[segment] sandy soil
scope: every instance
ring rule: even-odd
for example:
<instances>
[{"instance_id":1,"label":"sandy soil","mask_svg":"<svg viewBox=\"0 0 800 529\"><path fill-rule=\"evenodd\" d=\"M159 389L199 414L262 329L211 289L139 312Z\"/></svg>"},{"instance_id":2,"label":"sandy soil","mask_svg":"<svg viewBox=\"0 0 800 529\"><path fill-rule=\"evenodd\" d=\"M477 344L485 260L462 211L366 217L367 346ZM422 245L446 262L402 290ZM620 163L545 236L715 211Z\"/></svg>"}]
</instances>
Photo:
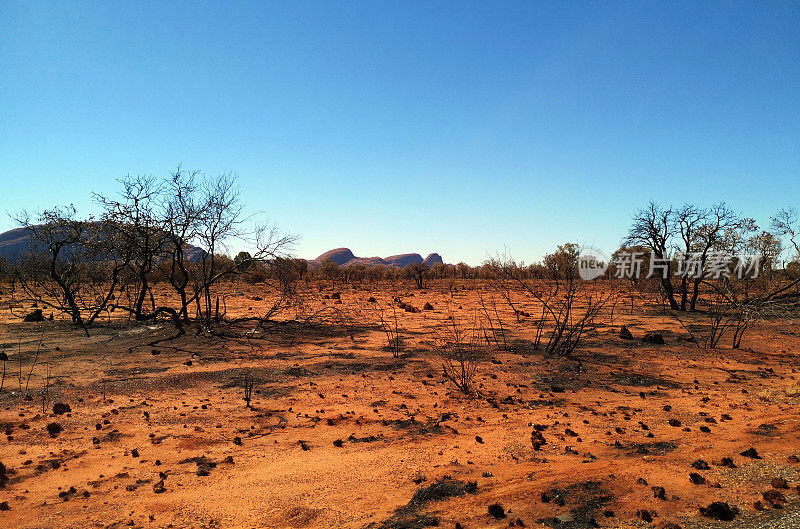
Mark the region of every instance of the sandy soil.
<instances>
[{"instance_id":1,"label":"sandy soil","mask_svg":"<svg viewBox=\"0 0 800 529\"><path fill-rule=\"evenodd\" d=\"M92 329L90 338L64 322L22 323L2 308L0 351L7 353L5 387L0 396L0 423L4 431L0 460L7 469L7 483L0 493L0 526L28 528L85 527L421 527L435 523L442 527L760 527L787 527L796 516L800 478L800 393L799 381L800 330L797 319L759 322L736 351L727 347L705 352L686 340L686 331L644 298L636 298L633 313L623 305L567 359L547 359L531 346L533 323L503 312L510 344L509 351L490 350L477 372L478 395L463 396L443 376L434 345L436 330L450 315L467 320L477 306L479 285L450 294L444 287L425 290L348 285L305 292L308 306L341 308L355 317L374 321L370 296L385 304L397 295L416 308L431 302L433 310L398 314L404 340L403 357L393 359L382 332L374 327L280 325L265 335L247 335L253 321L226 330L228 336L195 331L177 339L167 322L146 325L118 322ZM260 286L232 286L226 304L229 318L263 313L270 302ZM700 513L715 501L740 510L732 522L717 521ZM640 341L646 331L660 331L668 343L654 346ZM251 409L242 400L246 374L255 382ZM636 339L620 340L619 326L627 324ZM534 450L532 431L538 430L547 443ZM523 309L536 314L536 304L520 296ZM324 297L340 291L342 304ZM57 403L68 404L69 411L53 410ZM50 423L63 430L49 435Z\"/></svg>"}]
</instances>

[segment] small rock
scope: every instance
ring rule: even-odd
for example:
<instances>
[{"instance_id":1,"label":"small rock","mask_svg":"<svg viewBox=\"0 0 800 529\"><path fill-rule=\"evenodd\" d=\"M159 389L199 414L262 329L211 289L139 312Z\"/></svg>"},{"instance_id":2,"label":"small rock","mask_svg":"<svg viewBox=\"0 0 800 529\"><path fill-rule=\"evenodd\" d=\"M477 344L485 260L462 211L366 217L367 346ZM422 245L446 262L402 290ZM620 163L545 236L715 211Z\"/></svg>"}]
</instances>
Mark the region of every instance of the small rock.
<instances>
[{"instance_id":1,"label":"small rock","mask_svg":"<svg viewBox=\"0 0 800 529\"><path fill-rule=\"evenodd\" d=\"M52 410L55 415L62 415L66 413L70 413L72 411L70 406L68 404L59 402L54 404Z\"/></svg>"},{"instance_id":2,"label":"small rock","mask_svg":"<svg viewBox=\"0 0 800 529\"><path fill-rule=\"evenodd\" d=\"M502 519L506 517L505 509L499 504L495 503L488 507L488 513L496 519Z\"/></svg>"},{"instance_id":3,"label":"small rock","mask_svg":"<svg viewBox=\"0 0 800 529\"><path fill-rule=\"evenodd\" d=\"M726 502L715 502L706 507L701 507L700 510L701 515L710 518L721 521L732 521L739 513L738 508L735 507L731 508Z\"/></svg>"},{"instance_id":4,"label":"small rock","mask_svg":"<svg viewBox=\"0 0 800 529\"><path fill-rule=\"evenodd\" d=\"M754 459L762 459L754 448L753 449L752 447L747 450L740 453L742 456Z\"/></svg>"},{"instance_id":5,"label":"small rock","mask_svg":"<svg viewBox=\"0 0 800 529\"><path fill-rule=\"evenodd\" d=\"M781 507L783 503L787 501L784 495L780 491L772 489L762 493L762 497L774 507Z\"/></svg>"},{"instance_id":6,"label":"small rock","mask_svg":"<svg viewBox=\"0 0 800 529\"><path fill-rule=\"evenodd\" d=\"M60 433L63 431L63 427L58 423L54 422L47 424L46 429L47 431L51 437L55 437Z\"/></svg>"},{"instance_id":7,"label":"small rock","mask_svg":"<svg viewBox=\"0 0 800 529\"><path fill-rule=\"evenodd\" d=\"M771 486L776 489L788 489L789 487L787 482L784 478L780 477L775 477L771 482Z\"/></svg>"},{"instance_id":8,"label":"small rock","mask_svg":"<svg viewBox=\"0 0 800 529\"><path fill-rule=\"evenodd\" d=\"M666 344L662 334L657 332L649 332L642 338L642 342L652 344L659 344L657 345Z\"/></svg>"},{"instance_id":9,"label":"small rock","mask_svg":"<svg viewBox=\"0 0 800 529\"><path fill-rule=\"evenodd\" d=\"M690 473L689 478L692 483L696 485L701 485L706 483L706 479L701 475L697 473Z\"/></svg>"},{"instance_id":10,"label":"small rock","mask_svg":"<svg viewBox=\"0 0 800 529\"><path fill-rule=\"evenodd\" d=\"M535 451L539 451L546 443L546 441L544 437L540 431L534 430L531 435L532 446Z\"/></svg>"},{"instance_id":11,"label":"small rock","mask_svg":"<svg viewBox=\"0 0 800 529\"><path fill-rule=\"evenodd\" d=\"M35 309L23 318L25 322L41 322L45 321L45 316L44 318L42 309Z\"/></svg>"}]
</instances>

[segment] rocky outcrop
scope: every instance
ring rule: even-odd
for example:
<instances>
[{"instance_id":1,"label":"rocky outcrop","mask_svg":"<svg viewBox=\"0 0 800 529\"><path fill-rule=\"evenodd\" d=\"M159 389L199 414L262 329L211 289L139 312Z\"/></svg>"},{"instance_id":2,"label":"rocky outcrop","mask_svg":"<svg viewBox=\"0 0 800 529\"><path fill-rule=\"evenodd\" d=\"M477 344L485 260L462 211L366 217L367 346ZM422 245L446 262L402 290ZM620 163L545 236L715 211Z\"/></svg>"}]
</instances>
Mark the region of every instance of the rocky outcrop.
<instances>
[{"instance_id":1,"label":"rocky outcrop","mask_svg":"<svg viewBox=\"0 0 800 529\"><path fill-rule=\"evenodd\" d=\"M0 233L0 258L10 262L15 262L24 254L29 252L38 253L47 253L47 248L42 244L35 241L30 231L25 228L18 228ZM198 247L188 244L185 250L185 257L188 261L193 262L201 258L205 255L205 251ZM90 226L86 233L88 237L92 236L96 231ZM65 248L64 255L70 255L71 248Z\"/></svg>"},{"instance_id":2,"label":"rocky outcrop","mask_svg":"<svg viewBox=\"0 0 800 529\"><path fill-rule=\"evenodd\" d=\"M423 259L422 255L418 253L410 253L394 255L385 258L377 257L356 257L349 248L337 248L326 252L309 262L310 265L316 266L327 260L331 260L335 262L340 266L359 264L367 266L394 266L402 268L410 264L416 264L423 263L429 265L442 264L443 260L440 254L436 253L432 253Z\"/></svg>"},{"instance_id":3,"label":"rocky outcrop","mask_svg":"<svg viewBox=\"0 0 800 529\"><path fill-rule=\"evenodd\" d=\"M330 250L322 254L313 261L321 263L327 260L330 260L335 262L341 266L355 259L356 258L349 248L338 248L336 249Z\"/></svg>"},{"instance_id":4,"label":"rocky outcrop","mask_svg":"<svg viewBox=\"0 0 800 529\"><path fill-rule=\"evenodd\" d=\"M437 253L430 253L423 261L424 264L431 266L438 264L443 264L443 260L441 256Z\"/></svg>"}]
</instances>

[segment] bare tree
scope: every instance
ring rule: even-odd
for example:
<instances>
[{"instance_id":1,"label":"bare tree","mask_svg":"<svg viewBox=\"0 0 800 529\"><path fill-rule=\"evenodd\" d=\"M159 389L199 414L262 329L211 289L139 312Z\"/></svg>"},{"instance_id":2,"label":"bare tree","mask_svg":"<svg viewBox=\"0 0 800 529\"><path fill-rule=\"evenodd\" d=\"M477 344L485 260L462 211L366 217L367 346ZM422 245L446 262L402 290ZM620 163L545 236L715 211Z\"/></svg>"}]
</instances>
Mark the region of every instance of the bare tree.
<instances>
[{"instance_id":1,"label":"bare tree","mask_svg":"<svg viewBox=\"0 0 800 529\"><path fill-rule=\"evenodd\" d=\"M800 226L798 223L798 211L793 207L780 209L772 219L772 226L776 233L781 237L787 237L794 251L794 255L790 258L796 260L800 258Z\"/></svg>"},{"instance_id":2,"label":"bare tree","mask_svg":"<svg viewBox=\"0 0 800 529\"><path fill-rule=\"evenodd\" d=\"M481 331L478 326L477 318L473 318L472 325L460 323L454 315L450 314L447 323L437 329L437 335L435 340L438 354L441 360L444 375L449 380L465 395L469 395L474 390L474 380L478 364L483 355L480 345L481 339Z\"/></svg>"},{"instance_id":3,"label":"bare tree","mask_svg":"<svg viewBox=\"0 0 800 529\"><path fill-rule=\"evenodd\" d=\"M544 353L551 356L569 356L588 332L594 330L597 325L596 319L602 309L616 296L616 292L605 292L593 289L590 283L582 281L578 276L576 266L577 250L575 245L567 244L559 247L557 251L544 258L550 276L542 281L532 282L523 271L525 267L509 259L493 261L500 281L509 281L538 301L542 307L542 318L537 322L536 341L537 345L546 324L551 325Z\"/></svg>"},{"instance_id":4,"label":"bare tree","mask_svg":"<svg viewBox=\"0 0 800 529\"><path fill-rule=\"evenodd\" d=\"M330 259L327 259L321 263L319 267L319 272L323 279L331 281L331 287L335 286L336 279L339 277L340 272L340 268L338 264L334 261Z\"/></svg>"},{"instance_id":5,"label":"bare tree","mask_svg":"<svg viewBox=\"0 0 800 529\"><path fill-rule=\"evenodd\" d=\"M404 269L408 277L413 280L418 289L425 288L429 273L429 265L422 263L415 263L413 264L408 264Z\"/></svg>"},{"instance_id":6,"label":"bare tree","mask_svg":"<svg viewBox=\"0 0 800 529\"><path fill-rule=\"evenodd\" d=\"M675 297L674 289L672 283L673 264L669 254L670 245L674 232L673 212L671 208L665 210L651 200L648 206L637 211L633 217L633 223L623 243L627 246L642 246L648 248L653 252L653 256L665 267L662 274L659 278L666 298L672 310L680 309Z\"/></svg>"},{"instance_id":7,"label":"bare tree","mask_svg":"<svg viewBox=\"0 0 800 529\"><path fill-rule=\"evenodd\" d=\"M387 340L387 346L391 352L394 358L399 358L401 353L402 347L401 335L399 330L397 310L395 303L391 303L391 314L389 314L387 309L380 303L377 306L377 315L380 327L386 336Z\"/></svg>"},{"instance_id":8,"label":"bare tree","mask_svg":"<svg viewBox=\"0 0 800 529\"><path fill-rule=\"evenodd\" d=\"M149 318L144 309L144 303L152 294L150 290L150 277L165 246L165 233L156 210L161 187L160 183L152 176L137 176L133 177L129 175L119 181L123 188L118 200L95 194L95 200L105 209L102 218L105 223L114 227L119 250L130 257L128 264L131 271L137 279L137 293L131 310L138 322Z\"/></svg>"},{"instance_id":9,"label":"bare tree","mask_svg":"<svg viewBox=\"0 0 800 529\"><path fill-rule=\"evenodd\" d=\"M727 231L740 226L740 220L736 214L722 202L713 206L701 215L700 224L695 233L694 240L692 245L699 260L698 272L693 276L693 288L690 300L690 310L695 311L701 285L708 261L709 253L713 250L724 250L725 235Z\"/></svg>"},{"instance_id":10,"label":"bare tree","mask_svg":"<svg viewBox=\"0 0 800 529\"><path fill-rule=\"evenodd\" d=\"M200 175L199 171L184 171L180 165L171 175L164 187L164 195L161 202L162 224L167 243L166 266L160 268L180 299L179 317L183 320L188 320L189 291L191 263L194 256L188 254L189 245L196 238L198 221L203 212L203 204L198 203L198 185L197 180Z\"/></svg>"},{"instance_id":11,"label":"bare tree","mask_svg":"<svg viewBox=\"0 0 800 529\"><path fill-rule=\"evenodd\" d=\"M14 267L14 274L24 292L32 299L69 316L73 322L81 326L87 334L86 323L81 306L81 295L89 278L87 273L88 263L84 254L85 248L82 244L87 227L87 222L77 220L74 206L43 211L34 223L25 211L16 218L17 222L30 233L32 242L28 253L22 256L18 265Z\"/></svg>"}]
</instances>

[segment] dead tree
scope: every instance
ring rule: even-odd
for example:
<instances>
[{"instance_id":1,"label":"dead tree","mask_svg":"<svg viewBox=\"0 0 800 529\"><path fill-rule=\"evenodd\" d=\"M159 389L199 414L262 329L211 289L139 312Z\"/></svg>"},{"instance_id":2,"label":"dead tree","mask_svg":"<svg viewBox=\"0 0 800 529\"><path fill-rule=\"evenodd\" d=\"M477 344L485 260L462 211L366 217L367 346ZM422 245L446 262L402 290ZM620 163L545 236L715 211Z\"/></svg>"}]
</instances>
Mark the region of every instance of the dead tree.
<instances>
[{"instance_id":1,"label":"dead tree","mask_svg":"<svg viewBox=\"0 0 800 529\"><path fill-rule=\"evenodd\" d=\"M675 234L672 209L663 209L651 201L646 208L640 209L634 214L633 223L625 240L624 244L628 246L635 246L640 245L652 250L654 256L664 268L662 273L659 277L666 298L672 310L679 310L679 305L676 299L672 283L673 265L669 252L672 239Z\"/></svg>"},{"instance_id":2,"label":"dead tree","mask_svg":"<svg viewBox=\"0 0 800 529\"><path fill-rule=\"evenodd\" d=\"M551 356L569 356L576 348L587 332L594 330L597 325L595 320L607 303L616 295L612 292L595 291L578 277L576 265L577 250L570 245L564 245L554 253L547 256L545 260L549 275L547 279L534 283L522 273L524 265L517 265L513 260L493 261L500 278L506 281L513 281L518 288L534 297L542 305L542 317L537 323L536 340L537 346L545 325L550 324L550 330L544 354Z\"/></svg>"},{"instance_id":3,"label":"dead tree","mask_svg":"<svg viewBox=\"0 0 800 529\"><path fill-rule=\"evenodd\" d=\"M435 342L438 355L441 361L444 376L454 384L458 390L467 395L473 392L474 386L474 380L478 364L483 355L480 345L482 332L477 323L477 318L474 318L472 324L468 325L458 322L455 316L450 314L447 323L438 328Z\"/></svg>"},{"instance_id":4,"label":"dead tree","mask_svg":"<svg viewBox=\"0 0 800 529\"><path fill-rule=\"evenodd\" d=\"M39 215L38 222L31 221L29 215L24 212L17 218L17 222L31 235L31 246L13 269L14 276L28 297L68 316L88 334L87 326L81 305L81 295L89 279L87 271L88 264L83 243L89 223L75 219L75 207L70 207L46 210Z\"/></svg>"}]
</instances>

